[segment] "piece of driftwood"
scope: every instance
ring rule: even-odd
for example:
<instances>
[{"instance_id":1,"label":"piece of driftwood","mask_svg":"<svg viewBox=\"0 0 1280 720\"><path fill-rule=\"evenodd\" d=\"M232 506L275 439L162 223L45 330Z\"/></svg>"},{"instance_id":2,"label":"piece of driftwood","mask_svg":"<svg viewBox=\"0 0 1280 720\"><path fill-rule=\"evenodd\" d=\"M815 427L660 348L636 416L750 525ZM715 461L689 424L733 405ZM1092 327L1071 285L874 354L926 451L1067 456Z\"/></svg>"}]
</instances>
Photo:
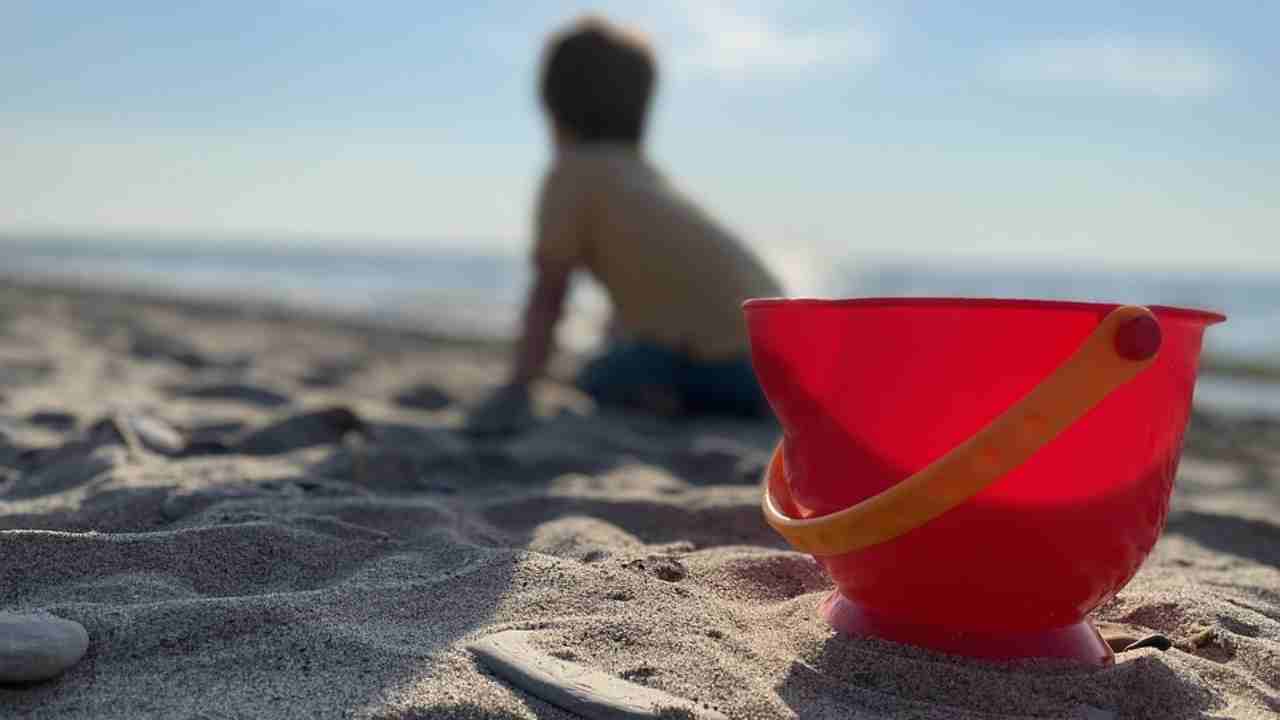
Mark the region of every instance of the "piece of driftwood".
<instances>
[{"instance_id":1,"label":"piece of driftwood","mask_svg":"<svg viewBox=\"0 0 1280 720\"><path fill-rule=\"evenodd\" d=\"M530 632L513 630L496 633L470 644L469 650L493 673L515 686L551 704L591 720L728 720L723 714L659 690L629 682L614 676L544 654L534 649L527 640Z\"/></svg>"}]
</instances>

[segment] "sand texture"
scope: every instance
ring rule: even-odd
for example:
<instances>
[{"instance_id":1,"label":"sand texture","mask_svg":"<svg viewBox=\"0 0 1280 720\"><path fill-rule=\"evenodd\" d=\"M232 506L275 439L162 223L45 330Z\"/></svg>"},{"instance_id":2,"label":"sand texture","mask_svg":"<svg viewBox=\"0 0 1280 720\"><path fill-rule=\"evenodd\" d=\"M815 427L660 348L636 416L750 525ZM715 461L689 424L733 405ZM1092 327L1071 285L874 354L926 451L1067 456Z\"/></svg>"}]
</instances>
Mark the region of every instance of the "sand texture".
<instances>
[{"instance_id":1,"label":"sand texture","mask_svg":"<svg viewBox=\"0 0 1280 720\"><path fill-rule=\"evenodd\" d=\"M37 684L0 686L0 718L569 718L574 716L511 686L480 664L467 645L510 629L547 656L666 693L730 718L1262 718L1280 715L1280 423L1200 414L1194 421L1166 533L1135 581L1096 614L1116 637L1161 633L1175 646L1124 651L1113 668L1097 671L1044 666L1004 669L881 642L838 638L814 613L830 584L809 557L788 551L759 517L758 480L777 430L769 424L720 421L675 423L599 410L570 390L548 383L536 392L539 425L513 439L480 441L459 433L463 413L503 376L501 349L251 308L203 306L96 293L0 287L0 612L46 612L81 623L91 637L87 655L62 676Z\"/></svg>"}]
</instances>

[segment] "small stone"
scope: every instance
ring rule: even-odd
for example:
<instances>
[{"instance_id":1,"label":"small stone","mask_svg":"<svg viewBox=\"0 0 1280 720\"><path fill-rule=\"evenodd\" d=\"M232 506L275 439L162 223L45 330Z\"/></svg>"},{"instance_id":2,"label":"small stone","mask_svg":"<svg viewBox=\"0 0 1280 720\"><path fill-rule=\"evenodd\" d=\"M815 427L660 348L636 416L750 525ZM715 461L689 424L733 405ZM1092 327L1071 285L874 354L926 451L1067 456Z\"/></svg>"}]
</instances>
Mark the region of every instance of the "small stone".
<instances>
[{"instance_id":1,"label":"small stone","mask_svg":"<svg viewBox=\"0 0 1280 720\"><path fill-rule=\"evenodd\" d=\"M0 612L0 683L25 683L41 681L57 676L79 661L88 648L89 638L85 629L80 623L46 614L23 614Z\"/></svg>"},{"instance_id":2,"label":"small stone","mask_svg":"<svg viewBox=\"0 0 1280 720\"><path fill-rule=\"evenodd\" d=\"M152 415L140 412L121 412L103 419L90 426L85 435L85 441L89 446L123 445L134 451L146 450L163 455L172 456L181 453L187 444L182 433L165 421Z\"/></svg>"},{"instance_id":3,"label":"small stone","mask_svg":"<svg viewBox=\"0 0 1280 720\"><path fill-rule=\"evenodd\" d=\"M176 455L182 452L186 444L185 439L179 431L164 421L154 416L137 413L131 413L126 415L124 419L144 447L153 452L164 455Z\"/></svg>"}]
</instances>

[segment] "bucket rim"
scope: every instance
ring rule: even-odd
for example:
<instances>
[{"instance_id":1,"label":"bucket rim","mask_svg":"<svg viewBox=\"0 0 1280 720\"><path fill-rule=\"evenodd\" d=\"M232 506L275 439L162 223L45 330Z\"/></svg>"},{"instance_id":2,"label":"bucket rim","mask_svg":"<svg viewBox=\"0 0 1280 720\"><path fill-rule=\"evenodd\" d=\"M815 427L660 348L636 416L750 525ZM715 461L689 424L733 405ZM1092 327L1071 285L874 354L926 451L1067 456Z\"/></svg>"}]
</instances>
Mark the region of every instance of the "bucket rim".
<instances>
[{"instance_id":1,"label":"bucket rim","mask_svg":"<svg viewBox=\"0 0 1280 720\"><path fill-rule=\"evenodd\" d=\"M787 297L750 298L741 305L745 311L760 310L769 308L805 306L870 308L885 307L922 307L987 308L1070 310L1097 313L1108 312L1124 304L1083 301L1018 298L930 297L851 297L847 298ZM1227 318L1224 314L1210 310L1162 305L1145 305L1158 316L1167 316L1198 321L1208 325L1224 322Z\"/></svg>"}]
</instances>

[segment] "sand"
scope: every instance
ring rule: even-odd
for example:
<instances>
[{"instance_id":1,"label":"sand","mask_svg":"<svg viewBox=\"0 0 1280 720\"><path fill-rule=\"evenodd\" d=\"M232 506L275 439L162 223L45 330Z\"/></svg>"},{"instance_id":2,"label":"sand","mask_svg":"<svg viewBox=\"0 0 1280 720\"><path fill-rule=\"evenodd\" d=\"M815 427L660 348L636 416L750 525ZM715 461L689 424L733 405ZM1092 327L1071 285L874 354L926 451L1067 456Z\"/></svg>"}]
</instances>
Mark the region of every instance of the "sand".
<instances>
[{"instance_id":1,"label":"sand","mask_svg":"<svg viewBox=\"0 0 1280 720\"><path fill-rule=\"evenodd\" d=\"M1280 700L1280 423L1198 414L1192 427L1167 532L1135 580L1095 615L1113 635L1164 633L1176 646L1121 652L1114 667L1096 672L1044 664L1005 669L886 643L837 637L814 613L829 583L809 557L789 551L759 518L757 480L777 431L771 424L716 421L675 423L595 409L584 397L551 382L537 389L539 425L512 439L476 441L459 432L464 412L502 377L503 348L254 307L202 305L95 292L0 286L0 611L46 611L84 624L92 640L86 657L59 679L25 686L0 686L0 718L563 718L572 716L506 684L480 666L466 645L503 630L517 630L548 655L681 697L731 718L1106 718L1275 717Z\"/></svg>"}]
</instances>

